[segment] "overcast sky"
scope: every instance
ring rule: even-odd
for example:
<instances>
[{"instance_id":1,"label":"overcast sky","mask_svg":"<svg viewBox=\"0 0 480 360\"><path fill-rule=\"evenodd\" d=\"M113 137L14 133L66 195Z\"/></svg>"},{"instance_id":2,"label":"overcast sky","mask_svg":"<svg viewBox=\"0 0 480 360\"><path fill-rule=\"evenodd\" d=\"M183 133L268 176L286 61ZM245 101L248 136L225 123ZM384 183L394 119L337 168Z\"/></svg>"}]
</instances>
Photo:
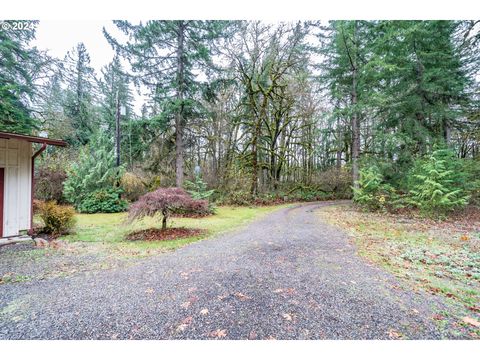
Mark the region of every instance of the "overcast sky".
<instances>
[{"instance_id":1,"label":"overcast sky","mask_svg":"<svg viewBox=\"0 0 480 360\"><path fill-rule=\"evenodd\" d=\"M50 55L62 60L67 53L80 42L84 43L91 59L91 65L94 69L97 77L101 75L101 68L111 62L114 56L114 51L103 35L103 26L115 36L121 38L123 35L116 27L111 20L90 20L78 21L80 20L59 21L41 20L36 28L36 38L31 44L41 49L47 50ZM145 96L139 95L132 85L132 89L134 98L134 109L138 113L145 100Z\"/></svg>"},{"instance_id":2,"label":"overcast sky","mask_svg":"<svg viewBox=\"0 0 480 360\"><path fill-rule=\"evenodd\" d=\"M91 65L95 70L98 76L102 67L113 60L114 52L103 35L102 28L105 26L109 31L116 30L111 21L88 20L82 21L46 21L40 21L36 29L36 39L32 44L41 49L47 49L50 55L63 59L66 53L80 42L84 42L91 59Z\"/></svg>"}]
</instances>

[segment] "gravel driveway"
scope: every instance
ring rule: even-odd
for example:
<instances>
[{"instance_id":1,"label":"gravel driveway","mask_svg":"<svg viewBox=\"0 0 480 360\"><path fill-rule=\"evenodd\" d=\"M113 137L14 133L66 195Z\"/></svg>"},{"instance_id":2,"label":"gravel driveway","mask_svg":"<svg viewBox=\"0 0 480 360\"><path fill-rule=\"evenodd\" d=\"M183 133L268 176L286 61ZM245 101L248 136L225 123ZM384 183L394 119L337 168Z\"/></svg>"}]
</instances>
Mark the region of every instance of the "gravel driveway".
<instances>
[{"instance_id":1,"label":"gravel driveway","mask_svg":"<svg viewBox=\"0 0 480 360\"><path fill-rule=\"evenodd\" d=\"M438 338L450 335L437 331L432 317L437 305L433 296L401 290L394 277L359 258L347 238L341 231L322 222L315 209L329 203L319 203L298 206L277 211L240 230L214 238L195 243L173 252L148 258L128 267L118 269L89 272L69 277L0 285L0 339L290 339L341 339Z\"/></svg>"}]
</instances>

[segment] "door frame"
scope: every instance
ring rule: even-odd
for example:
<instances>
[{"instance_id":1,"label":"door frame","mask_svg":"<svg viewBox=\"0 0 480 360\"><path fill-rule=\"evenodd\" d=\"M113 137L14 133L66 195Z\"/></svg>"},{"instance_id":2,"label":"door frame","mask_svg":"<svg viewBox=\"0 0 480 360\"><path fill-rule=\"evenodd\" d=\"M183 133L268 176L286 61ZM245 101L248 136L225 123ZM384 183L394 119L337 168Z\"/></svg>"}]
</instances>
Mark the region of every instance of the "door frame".
<instances>
[{"instance_id":1,"label":"door frame","mask_svg":"<svg viewBox=\"0 0 480 360\"><path fill-rule=\"evenodd\" d=\"M4 212L4 201L5 177L5 170L4 168L0 168L0 238L3 237L3 232Z\"/></svg>"}]
</instances>

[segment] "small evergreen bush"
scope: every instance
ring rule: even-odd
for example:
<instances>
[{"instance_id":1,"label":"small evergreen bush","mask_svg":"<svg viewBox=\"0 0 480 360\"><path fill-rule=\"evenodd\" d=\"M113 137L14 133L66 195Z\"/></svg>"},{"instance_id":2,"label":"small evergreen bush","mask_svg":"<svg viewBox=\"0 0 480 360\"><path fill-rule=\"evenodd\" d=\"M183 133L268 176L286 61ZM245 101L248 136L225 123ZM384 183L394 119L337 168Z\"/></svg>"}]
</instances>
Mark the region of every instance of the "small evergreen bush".
<instances>
[{"instance_id":1,"label":"small evergreen bush","mask_svg":"<svg viewBox=\"0 0 480 360\"><path fill-rule=\"evenodd\" d=\"M98 190L94 192L87 195L81 202L78 207L79 212L84 213L114 213L121 212L126 210L128 206L128 202L120 197L121 195L121 189L109 188L111 189Z\"/></svg>"},{"instance_id":2,"label":"small evergreen bush","mask_svg":"<svg viewBox=\"0 0 480 360\"><path fill-rule=\"evenodd\" d=\"M56 201L49 201L45 202L41 201L36 201L35 204L36 210L42 220L43 220L44 224L42 231L48 234L60 235L68 233L72 229L75 224L75 212L72 206L57 205Z\"/></svg>"},{"instance_id":3,"label":"small evergreen bush","mask_svg":"<svg viewBox=\"0 0 480 360\"><path fill-rule=\"evenodd\" d=\"M126 210L126 202L119 199L120 195L123 191L120 185L120 180L123 173L123 167L116 167L113 144L104 133L100 132L91 139L89 144L81 150L79 158L77 162L73 164L67 173L68 177L64 184L64 194L66 199L73 204L78 211L91 213L96 212L116 212Z\"/></svg>"},{"instance_id":4,"label":"small evergreen bush","mask_svg":"<svg viewBox=\"0 0 480 360\"><path fill-rule=\"evenodd\" d=\"M214 194L215 190L207 190L207 184L203 180L200 174L196 174L194 182L186 180L185 182L185 186L192 199L199 200L208 200L209 207L210 213L215 213L215 208L214 204L210 200L211 196Z\"/></svg>"},{"instance_id":5,"label":"small evergreen bush","mask_svg":"<svg viewBox=\"0 0 480 360\"><path fill-rule=\"evenodd\" d=\"M191 196L193 199L200 200L209 200L209 199L215 191L216 190L207 190L207 185L203 180L200 174L196 174L194 183L188 180L185 180L185 186L187 190L187 191Z\"/></svg>"}]
</instances>

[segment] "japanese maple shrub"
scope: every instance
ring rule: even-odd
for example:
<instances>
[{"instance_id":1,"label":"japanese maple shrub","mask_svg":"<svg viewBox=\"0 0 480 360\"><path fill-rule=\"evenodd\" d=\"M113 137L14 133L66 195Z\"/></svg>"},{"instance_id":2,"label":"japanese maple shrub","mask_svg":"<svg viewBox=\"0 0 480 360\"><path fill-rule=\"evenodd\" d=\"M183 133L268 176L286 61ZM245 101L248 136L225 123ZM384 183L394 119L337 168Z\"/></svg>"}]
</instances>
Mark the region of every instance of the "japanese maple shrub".
<instances>
[{"instance_id":1,"label":"japanese maple shrub","mask_svg":"<svg viewBox=\"0 0 480 360\"><path fill-rule=\"evenodd\" d=\"M166 229L168 217L173 214L186 213L198 214L200 215L209 213L208 201L204 200L198 200L194 199L184 190L180 188L160 188L144 195L136 202L131 205L129 209L128 218L130 222L134 220L149 216L153 216L160 213L163 216L162 221L162 229Z\"/></svg>"}]
</instances>

